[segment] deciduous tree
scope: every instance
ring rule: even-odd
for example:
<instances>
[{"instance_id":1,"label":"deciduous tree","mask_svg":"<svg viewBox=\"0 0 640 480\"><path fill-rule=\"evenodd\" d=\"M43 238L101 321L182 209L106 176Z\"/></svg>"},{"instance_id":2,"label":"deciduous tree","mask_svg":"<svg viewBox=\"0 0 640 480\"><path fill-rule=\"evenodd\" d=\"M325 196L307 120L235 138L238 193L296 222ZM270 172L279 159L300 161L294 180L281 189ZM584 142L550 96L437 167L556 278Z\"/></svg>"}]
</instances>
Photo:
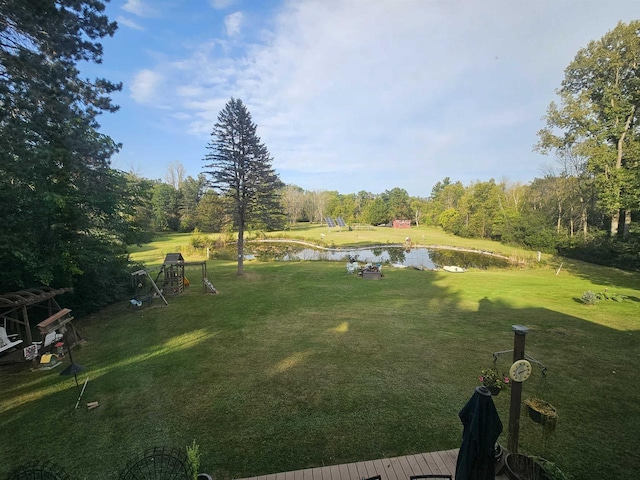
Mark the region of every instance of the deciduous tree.
<instances>
[{"instance_id":1,"label":"deciduous tree","mask_svg":"<svg viewBox=\"0 0 640 480\"><path fill-rule=\"evenodd\" d=\"M632 209L638 208L638 159L635 153L639 151L640 68L640 20L635 20L626 24L621 22L599 40L590 42L586 47L580 50L565 71L565 77L559 90L560 104L550 103L546 117L547 127L539 132L538 149L545 153L552 151L570 151L574 154L588 159L588 168L595 176L600 204L610 216L610 233L613 238L618 234L621 211L625 216L624 236L628 235Z\"/></svg>"}]
</instances>

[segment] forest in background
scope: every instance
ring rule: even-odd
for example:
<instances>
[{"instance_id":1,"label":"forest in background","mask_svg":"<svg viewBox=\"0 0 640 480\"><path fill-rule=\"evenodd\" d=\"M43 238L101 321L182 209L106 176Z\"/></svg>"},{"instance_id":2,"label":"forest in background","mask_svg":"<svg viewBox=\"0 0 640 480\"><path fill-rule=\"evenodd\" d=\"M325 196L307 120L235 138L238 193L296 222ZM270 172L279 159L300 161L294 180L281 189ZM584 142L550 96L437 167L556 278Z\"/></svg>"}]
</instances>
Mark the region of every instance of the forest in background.
<instances>
[{"instance_id":1,"label":"forest in background","mask_svg":"<svg viewBox=\"0 0 640 480\"><path fill-rule=\"evenodd\" d=\"M343 193L327 190L307 190L294 185L287 185L279 192L283 214L281 225L250 224L252 230L283 230L300 222L324 223L326 217L341 217L349 224L387 225L396 219L410 219L413 225L439 226L449 233L463 237L489 239L549 253L557 252L596 263L636 269L640 264L637 255L637 223L632 222L614 237L610 237L610 220L605 210L599 204L596 180L572 175L568 169L577 165L557 162L562 169L560 174L551 173L527 184L505 180L478 181L465 185L448 177L436 182L428 198L410 196L404 189L396 187L381 193L362 191L355 193ZM130 183L136 186L138 203L130 220L138 232L146 232L147 241L156 232L191 232L196 230L209 233L234 231L231 220L226 214L225 199L208 188L204 173L196 177L184 176L184 168L178 163L173 163L163 180L150 180L127 174Z\"/></svg>"}]
</instances>

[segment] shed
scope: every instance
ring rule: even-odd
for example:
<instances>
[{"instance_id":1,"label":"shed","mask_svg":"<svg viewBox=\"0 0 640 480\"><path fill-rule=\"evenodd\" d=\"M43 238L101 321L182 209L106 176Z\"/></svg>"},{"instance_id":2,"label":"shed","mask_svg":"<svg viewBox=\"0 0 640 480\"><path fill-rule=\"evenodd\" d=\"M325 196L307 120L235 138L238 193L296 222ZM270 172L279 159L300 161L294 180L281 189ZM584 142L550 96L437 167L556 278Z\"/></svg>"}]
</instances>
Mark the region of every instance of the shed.
<instances>
[{"instance_id":1,"label":"shed","mask_svg":"<svg viewBox=\"0 0 640 480\"><path fill-rule=\"evenodd\" d=\"M393 228L411 228L411 220L399 219L395 219L397 220L393 220Z\"/></svg>"}]
</instances>

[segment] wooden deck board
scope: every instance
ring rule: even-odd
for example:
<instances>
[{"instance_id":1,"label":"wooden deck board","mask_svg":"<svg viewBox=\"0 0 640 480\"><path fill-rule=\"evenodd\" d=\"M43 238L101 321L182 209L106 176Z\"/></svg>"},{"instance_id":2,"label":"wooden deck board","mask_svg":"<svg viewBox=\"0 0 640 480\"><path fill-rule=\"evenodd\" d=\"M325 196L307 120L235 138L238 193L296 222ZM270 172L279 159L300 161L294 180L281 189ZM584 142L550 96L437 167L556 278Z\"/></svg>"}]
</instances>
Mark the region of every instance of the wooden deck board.
<instances>
[{"instance_id":1,"label":"wooden deck board","mask_svg":"<svg viewBox=\"0 0 640 480\"><path fill-rule=\"evenodd\" d=\"M437 470L435 473L440 474L446 474L450 473L438 452L434 452L429 454L430 460L432 465L434 465Z\"/></svg>"},{"instance_id":2,"label":"wooden deck board","mask_svg":"<svg viewBox=\"0 0 640 480\"><path fill-rule=\"evenodd\" d=\"M360 478L358 476L357 464L355 463L350 463L346 465L349 473L349 475L348 479L356 478Z\"/></svg>"},{"instance_id":3,"label":"wooden deck board","mask_svg":"<svg viewBox=\"0 0 640 480\"><path fill-rule=\"evenodd\" d=\"M412 475L417 475L422 474L421 469L416 459L416 455L407 455L407 460L412 471Z\"/></svg>"},{"instance_id":4,"label":"wooden deck board","mask_svg":"<svg viewBox=\"0 0 640 480\"><path fill-rule=\"evenodd\" d=\"M435 473L422 454L419 454L414 456L418 465L420 469L421 474L435 474Z\"/></svg>"},{"instance_id":5,"label":"wooden deck board","mask_svg":"<svg viewBox=\"0 0 640 480\"><path fill-rule=\"evenodd\" d=\"M348 464L340 464L339 467L341 479L348 480L350 479L350 474Z\"/></svg>"},{"instance_id":6,"label":"wooden deck board","mask_svg":"<svg viewBox=\"0 0 640 480\"><path fill-rule=\"evenodd\" d=\"M313 469L312 467L313 480L323 480L322 469L325 467L314 467Z\"/></svg>"},{"instance_id":7,"label":"wooden deck board","mask_svg":"<svg viewBox=\"0 0 640 480\"><path fill-rule=\"evenodd\" d=\"M331 474L330 478L332 479L330 480L341 480L341 477L339 465L334 465L329 467L329 470Z\"/></svg>"},{"instance_id":8,"label":"wooden deck board","mask_svg":"<svg viewBox=\"0 0 640 480\"><path fill-rule=\"evenodd\" d=\"M316 467L293 471L257 476L237 480L360 480L381 474L382 480L408 480L411 475L432 474L441 474L454 476L458 451L458 449L432 452L373 460L321 467Z\"/></svg>"},{"instance_id":9,"label":"wooden deck board","mask_svg":"<svg viewBox=\"0 0 640 480\"><path fill-rule=\"evenodd\" d=\"M363 463L365 468L366 474L363 478L369 478L377 475L378 474L376 470L375 466L372 461L364 461L366 462L361 462Z\"/></svg>"},{"instance_id":10,"label":"wooden deck board","mask_svg":"<svg viewBox=\"0 0 640 480\"><path fill-rule=\"evenodd\" d=\"M407 478L405 473L402 467L399 457L394 457L389 459L390 466L393 470L395 474L397 479L405 479Z\"/></svg>"},{"instance_id":11,"label":"wooden deck board","mask_svg":"<svg viewBox=\"0 0 640 480\"><path fill-rule=\"evenodd\" d=\"M440 454L445 462L445 464L449 470L455 473L457 458L457 450L450 450L446 451L440 452Z\"/></svg>"},{"instance_id":12,"label":"wooden deck board","mask_svg":"<svg viewBox=\"0 0 640 480\"><path fill-rule=\"evenodd\" d=\"M386 465L383 459L378 459L373 461L375 467L378 474L381 475L382 480L398 480L393 470L386 467Z\"/></svg>"}]
</instances>

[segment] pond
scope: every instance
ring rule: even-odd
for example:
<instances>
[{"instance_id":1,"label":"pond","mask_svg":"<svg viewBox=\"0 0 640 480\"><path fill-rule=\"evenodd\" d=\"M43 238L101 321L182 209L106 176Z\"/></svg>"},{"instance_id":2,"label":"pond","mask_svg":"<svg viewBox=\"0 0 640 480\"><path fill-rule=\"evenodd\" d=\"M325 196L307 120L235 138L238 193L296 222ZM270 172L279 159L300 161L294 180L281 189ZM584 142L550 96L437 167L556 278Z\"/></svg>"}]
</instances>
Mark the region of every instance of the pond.
<instances>
[{"instance_id":1,"label":"pond","mask_svg":"<svg viewBox=\"0 0 640 480\"><path fill-rule=\"evenodd\" d=\"M437 269L447 265L455 265L465 268L504 268L510 266L509 260L484 253L455 250L435 249L428 249L423 247L409 248L393 246L380 246L360 248L318 249L293 243L277 242L279 243L262 242L260 243L246 243L245 248L245 259L250 260L255 259L259 261L315 261L319 260L348 262L350 257L361 263L384 264L430 270Z\"/></svg>"}]
</instances>

